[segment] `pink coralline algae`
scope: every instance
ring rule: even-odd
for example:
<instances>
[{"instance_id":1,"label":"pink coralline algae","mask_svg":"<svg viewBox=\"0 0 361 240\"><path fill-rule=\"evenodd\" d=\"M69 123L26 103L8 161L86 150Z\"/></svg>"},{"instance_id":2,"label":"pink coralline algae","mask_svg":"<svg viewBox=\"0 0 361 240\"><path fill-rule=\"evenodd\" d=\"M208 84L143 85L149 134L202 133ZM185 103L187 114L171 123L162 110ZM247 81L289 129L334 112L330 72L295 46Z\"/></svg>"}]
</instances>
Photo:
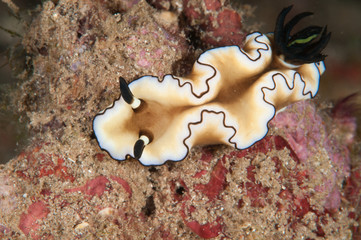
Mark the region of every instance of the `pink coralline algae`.
<instances>
[{"instance_id":1,"label":"pink coralline algae","mask_svg":"<svg viewBox=\"0 0 361 240\"><path fill-rule=\"evenodd\" d=\"M136 61L136 65L142 68L143 70L146 69L154 68L154 66L160 66L162 61L164 52L161 48L157 48L151 49L151 47L147 45L143 45L140 49L138 43L145 40L141 40L146 36L149 35L156 41L163 40L162 44L171 48L177 48L185 50L186 46L179 45L178 46L179 42L176 44L172 42L179 41L184 44L186 40L182 39L175 39L173 36L167 39L168 33L164 28L162 33L167 37L165 39L157 33L151 32L144 28L141 28L136 34L130 37L130 43L127 47L127 51L130 58ZM162 75L166 73L160 71L158 74ZM163 26L157 25L161 28ZM135 52L135 47L137 49ZM135 53L138 52L138 54Z\"/></svg>"},{"instance_id":2,"label":"pink coralline algae","mask_svg":"<svg viewBox=\"0 0 361 240\"><path fill-rule=\"evenodd\" d=\"M196 192L208 198L209 207L206 207L207 212L212 212L219 207L219 202L225 202L225 190L230 183L226 180L226 173L237 170L231 166L241 158L250 159L251 164L246 170L246 178L237 180L238 190L245 193L238 201L238 208L242 210L248 203L252 208L259 209L265 209L273 204L277 207L276 214L286 214L288 223L293 230L297 231L304 223L303 219L307 216L314 216L316 223L314 230L315 236L321 237L325 237L324 227L330 211L324 210L322 211L316 210L311 202L312 197L307 186L312 177L313 172L311 169L303 168L299 159L288 142L282 136L270 136L263 139L248 149L240 151L232 151L219 158L216 164L211 171L208 183L188 185L181 179L171 182L172 189L175 193L173 197L176 204L181 204L181 208L180 212L184 222L194 233L203 238L213 238L224 234L229 226L224 221L224 216L221 214L215 216L213 221L205 222L201 223L192 218L192 214L202 210L202 206L194 207L192 201L191 193ZM255 157L261 153L267 155L273 163L275 172L278 177L276 182L283 187L275 194L272 186L268 186L258 180L256 176L259 168ZM272 153L275 151L287 150L290 157L297 163L292 171L287 171L283 161ZM203 148L200 160L207 163L210 159L214 158L209 148ZM228 168L225 164L226 160L230 162ZM332 190L329 197L336 193ZM329 203L326 202L326 210ZM298 189L296 193L295 185ZM339 205L334 207L338 209Z\"/></svg>"},{"instance_id":3,"label":"pink coralline algae","mask_svg":"<svg viewBox=\"0 0 361 240\"><path fill-rule=\"evenodd\" d=\"M42 143L30 150L22 153L18 157L18 159L24 159L27 164L27 167L16 171L17 176L27 182L31 182L36 185L40 183L40 178L51 176L63 181L74 181L74 177L68 172L68 168L64 164L64 159L54 154L46 154L41 151L44 144ZM36 200L28 207L27 211L21 214L19 225L20 230L26 235L30 235L32 239L41 239L45 236L39 236L36 232L40 225L42 219L46 218L50 211L48 208L46 201L40 200ZM40 195L44 196L49 195L51 191L45 188L40 191ZM33 199L39 199L37 197Z\"/></svg>"},{"instance_id":4,"label":"pink coralline algae","mask_svg":"<svg viewBox=\"0 0 361 240\"><path fill-rule=\"evenodd\" d=\"M342 125L329 131L322 118L317 112L315 105L307 102L300 102L295 104L290 110L279 113L270 124L280 129L284 129L286 139L297 155L302 163L310 166L310 161L317 161L318 149L323 148L326 150L326 157L330 158L333 168L329 170L328 174L324 174L324 179L321 185L315 187L316 191L328 193L325 202L325 208L329 210L339 209L341 201L341 194L338 185L346 178L350 176L350 154L347 145L350 144L336 137L341 135L335 134L335 129L341 129ZM349 116L346 120L345 116L343 125L350 125L355 126L357 120L353 117ZM356 128L351 127L345 135L354 136ZM340 124L340 118L334 118L333 124ZM310 171L311 178L315 171ZM300 118L300 115L305 116Z\"/></svg>"},{"instance_id":5,"label":"pink coralline algae","mask_svg":"<svg viewBox=\"0 0 361 240\"><path fill-rule=\"evenodd\" d=\"M41 226L40 225L39 221L45 218L49 214L50 210L48 209L46 204L42 201L37 201L30 205L27 212L22 214L20 220L19 227L24 234L27 235L31 234L30 235L32 239L42 239L41 237L36 234L37 229Z\"/></svg>"},{"instance_id":6,"label":"pink coralline algae","mask_svg":"<svg viewBox=\"0 0 361 240\"><path fill-rule=\"evenodd\" d=\"M286 138L288 142L294 150L300 160L300 161L304 162L312 156L314 155L316 150L317 150L316 145L322 140L322 136L325 132L325 128L323 125L322 118L316 113L316 109L313 105L306 102L300 102L293 105L294 111L281 112L276 115L273 121L270 122L270 125L278 128L279 129L286 129ZM300 117L301 113L304 117Z\"/></svg>"},{"instance_id":7,"label":"pink coralline algae","mask_svg":"<svg viewBox=\"0 0 361 240\"><path fill-rule=\"evenodd\" d=\"M237 45L242 46L244 38L246 34L242 29L242 18L240 14L229 6L225 5L223 0L214 0L196 1L184 0L179 3L181 5L182 13L185 15L187 23L194 28L199 35L201 42L207 46L205 47L225 46L230 45ZM150 0L152 5L159 9L164 9L168 10L172 4L170 0L164 0L158 1Z\"/></svg>"},{"instance_id":8,"label":"pink coralline algae","mask_svg":"<svg viewBox=\"0 0 361 240\"><path fill-rule=\"evenodd\" d=\"M120 186L130 199L132 198L132 190L128 182L120 177L112 175L108 176L98 176L89 180L83 185L79 187L69 188L65 188L62 194L54 193L54 189L43 186L39 186L41 190L39 195L30 197L33 199L33 203L28 206L27 210L20 215L19 228L24 234L32 239L42 239L52 237L51 234L38 234L38 230L50 212L49 205L55 201L59 201L61 209L69 207L74 203L67 197L76 194L81 194L86 199L90 200L95 197L102 197L106 192L113 191ZM42 149L42 144L40 144L31 151L22 153L19 157L25 157L34 169L32 171L28 168L17 171L17 175L22 179L33 182L35 185L40 183L43 178L50 176L56 178L61 182L65 183L74 181L74 177L68 172L66 167L62 165L63 161L59 164L59 157L57 157L58 166L50 163L49 163L47 155L41 153ZM4 232L12 233L8 228L4 227ZM99 211L105 207L98 206ZM34 172L36 175L30 175L30 172ZM39 172L34 171L35 168L39 169ZM37 158L37 162L33 161Z\"/></svg>"},{"instance_id":9,"label":"pink coralline algae","mask_svg":"<svg viewBox=\"0 0 361 240\"><path fill-rule=\"evenodd\" d=\"M110 185L110 181L104 176L99 176L89 181L88 180L86 184L80 187L73 188L69 189L65 189L65 192L69 193L76 192L80 192L86 195L90 198L97 196L99 197L103 195L105 191L109 191L110 190L108 186ZM128 183L123 179L119 177L115 176L110 176L110 178L120 184L129 195L129 197L132 197L132 191Z\"/></svg>"},{"instance_id":10,"label":"pink coralline algae","mask_svg":"<svg viewBox=\"0 0 361 240\"><path fill-rule=\"evenodd\" d=\"M70 192L68 193L75 192L82 192L82 193L91 197L95 196L99 196L103 195L104 192L108 190L107 187L107 183L109 183L109 181L106 177L102 176L99 176L94 179L90 180L84 185L80 187L70 189L66 189L65 192Z\"/></svg>"},{"instance_id":11,"label":"pink coralline algae","mask_svg":"<svg viewBox=\"0 0 361 240\"><path fill-rule=\"evenodd\" d=\"M245 37L245 33L242 31L241 16L234 10L227 7L221 6L223 5L220 0L208 0L204 1L205 8L201 1L195 2L187 0L183 0L184 9L184 13L189 20L190 24L195 26L199 25L199 32L205 32L200 36L202 41L210 45L216 46L235 45L242 45L243 39Z\"/></svg>"},{"instance_id":12,"label":"pink coralline algae","mask_svg":"<svg viewBox=\"0 0 361 240\"><path fill-rule=\"evenodd\" d=\"M186 225L195 233L199 236L207 239L216 237L226 231L227 227L222 214L217 215L213 221L201 223L192 218L192 213L197 214L198 211L203 211L202 206L195 207L192 203L193 201L191 194L193 192L200 194L208 199L206 208L207 212L213 212L222 207L222 204L225 200L225 190L230 183L227 180L227 173L238 170L231 166L241 158L248 158L252 159L258 154L268 154L275 150L282 150L285 148L289 150L289 155L294 161L299 162L297 157L287 142L281 136L273 136L265 138L248 149L239 151L238 150L232 151L220 157L210 172L209 182L201 184L186 185L183 179L179 179L170 183L173 192L175 192L173 197L175 204L180 204L181 208L180 213ZM300 222L299 218L301 218L311 210L309 200L309 196L296 196L293 192L292 188L286 188L279 191L278 196L280 200L287 200L281 203L269 195L270 187L264 185L257 180L255 176L257 165L251 161L251 165L246 170L246 179L239 179L237 182L237 187L240 191L245 193L244 197L239 198L237 202L238 208L243 208L247 201L250 201L251 206L255 208L264 208L275 203L279 211L290 211L291 213L288 220L295 229ZM286 185L290 182L294 181L301 186L308 178L308 174L304 171L294 169L294 171L287 173L282 171L284 167L278 157L274 156L270 159L275 165L275 170L282 175L278 180L281 185ZM211 151L211 148L207 147L202 150L200 160L206 167L215 156Z\"/></svg>"},{"instance_id":13,"label":"pink coralline algae","mask_svg":"<svg viewBox=\"0 0 361 240\"><path fill-rule=\"evenodd\" d=\"M361 167L359 166L354 168L351 172L351 176L347 178L345 186L345 196L348 201L353 205L351 206L357 206L359 207L355 209L355 211L350 212L349 217L356 220L356 221L360 222L361 218L360 214L357 212L359 209L360 204L361 186ZM361 239L361 227L360 225L358 226L353 226L352 229L354 235L354 239Z\"/></svg>"},{"instance_id":14,"label":"pink coralline algae","mask_svg":"<svg viewBox=\"0 0 361 240\"><path fill-rule=\"evenodd\" d=\"M38 145L38 146L29 151L21 153L18 157L20 159L26 159L28 166L24 169L15 171L18 177L33 182L37 182L39 178L47 176L53 176L65 180L74 181L74 176L68 172L68 168L64 164L64 159L60 157L55 154L39 153L42 148L43 143Z\"/></svg>"}]
</instances>

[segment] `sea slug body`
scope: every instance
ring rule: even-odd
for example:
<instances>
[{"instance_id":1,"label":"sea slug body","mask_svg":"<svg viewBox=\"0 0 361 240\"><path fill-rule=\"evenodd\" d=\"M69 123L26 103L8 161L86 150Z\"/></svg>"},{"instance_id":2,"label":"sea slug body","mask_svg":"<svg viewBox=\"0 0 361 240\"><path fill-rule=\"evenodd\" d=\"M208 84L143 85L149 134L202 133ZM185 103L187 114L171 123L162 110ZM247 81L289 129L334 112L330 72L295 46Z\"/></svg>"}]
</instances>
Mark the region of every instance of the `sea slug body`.
<instances>
[{"instance_id":1,"label":"sea slug body","mask_svg":"<svg viewBox=\"0 0 361 240\"><path fill-rule=\"evenodd\" d=\"M320 77L325 69L320 52L327 44L330 34L326 34L324 28L310 27L295 34L296 38L289 36L290 31L297 22L307 14L299 14L284 26L284 18L291 6L282 11L277 21L275 33L266 35L256 32L248 35L242 50L237 46L227 46L209 50L200 55L189 75L185 77L176 77L168 74L162 79L152 76L145 76L133 81L128 86L124 79L120 78L122 98L117 99L112 106L99 113L94 119L93 128L100 147L108 152L113 159L122 160L132 157L137 159L144 165L160 165L169 160L179 161L185 158L194 145L225 144L240 149L247 148L264 137L268 131L268 123L275 115L277 111L294 102L315 97L318 90ZM306 51L312 57L307 58L301 53ZM315 35L321 36L315 43Z\"/></svg>"}]
</instances>

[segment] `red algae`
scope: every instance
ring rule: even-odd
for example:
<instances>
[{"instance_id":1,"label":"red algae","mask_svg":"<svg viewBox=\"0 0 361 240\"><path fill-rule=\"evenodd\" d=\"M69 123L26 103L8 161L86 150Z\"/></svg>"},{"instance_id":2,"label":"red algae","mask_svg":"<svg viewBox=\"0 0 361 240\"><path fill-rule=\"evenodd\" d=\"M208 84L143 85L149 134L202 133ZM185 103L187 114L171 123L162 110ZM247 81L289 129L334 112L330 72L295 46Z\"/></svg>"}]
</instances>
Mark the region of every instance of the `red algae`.
<instances>
[{"instance_id":1,"label":"red algae","mask_svg":"<svg viewBox=\"0 0 361 240\"><path fill-rule=\"evenodd\" d=\"M96 196L101 197L99 196L103 195L106 190L107 186L106 186L109 181L106 177L102 176L99 176L95 178L91 180L90 180L84 185L80 187L69 189L65 189L65 192L70 192L68 193L74 192L78 192L78 191L82 192L82 193L90 196L91 197Z\"/></svg>"},{"instance_id":2,"label":"red algae","mask_svg":"<svg viewBox=\"0 0 361 240\"><path fill-rule=\"evenodd\" d=\"M211 200L212 200L217 196L225 189L226 185L226 174L228 171L223 164L224 164L224 156L223 159L219 160L215 166L210 174L210 179L208 183L206 184L199 184L194 186L195 190L199 191L206 195L210 201Z\"/></svg>"},{"instance_id":3,"label":"red algae","mask_svg":"<svg viewBox=\"0 0 361 240\"><path fill-rule=\"evenodd\" d=\"M41 239L41 237L36 234L37 229L40 227L40 223L37 221L41 220L46 217L49 213L50 212L46 204L42 201L37 201L30 205L28 209L27 213L23 213L20 218L19 227L21 230L25 235L29 235L29 233L33 240L34 239Z\"/></svg>"}]
</instances>

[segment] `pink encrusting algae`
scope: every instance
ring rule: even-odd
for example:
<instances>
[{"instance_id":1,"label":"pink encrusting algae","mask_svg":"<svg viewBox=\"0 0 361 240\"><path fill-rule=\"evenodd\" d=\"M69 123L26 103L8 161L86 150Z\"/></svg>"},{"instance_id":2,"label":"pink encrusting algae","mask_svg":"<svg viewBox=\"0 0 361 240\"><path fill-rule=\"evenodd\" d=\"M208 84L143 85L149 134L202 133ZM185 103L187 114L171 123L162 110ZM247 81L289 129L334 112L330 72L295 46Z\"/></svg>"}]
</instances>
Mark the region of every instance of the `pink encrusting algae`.
<instances>
[{"instance_id":1,"label":"pink encrusting algae","mask_svg":"<svg viewBox=\"0 0 361 240\"><path fill-rule=\"evenodd\" d=\"M336 129L343 129L341 119L333 117L328 119L330 125L328 130L324 122L325 121L317 112L317 106L304 102L294 104L292 112L279 113L270 124L280 129L290 129L285 135L290 145L295 151L300 160L305 164L311 166L310 164L316 160L317 153L320 148L324 148L332 166L329 171L323 170L327 172L324 176L324 180L321 185L315 187L316 191L328 193L325 204L325 208L331 210L340 208L341 199L340 186L343 180L350 176L350 151L348 147L350 143L339 137L345 135L352 139L356 132L356 118L352 116L344 117L343 123L351 126L341 135L335 134ZM305 117L300 117L301 114Z\"/></svg>"}]
</instances>

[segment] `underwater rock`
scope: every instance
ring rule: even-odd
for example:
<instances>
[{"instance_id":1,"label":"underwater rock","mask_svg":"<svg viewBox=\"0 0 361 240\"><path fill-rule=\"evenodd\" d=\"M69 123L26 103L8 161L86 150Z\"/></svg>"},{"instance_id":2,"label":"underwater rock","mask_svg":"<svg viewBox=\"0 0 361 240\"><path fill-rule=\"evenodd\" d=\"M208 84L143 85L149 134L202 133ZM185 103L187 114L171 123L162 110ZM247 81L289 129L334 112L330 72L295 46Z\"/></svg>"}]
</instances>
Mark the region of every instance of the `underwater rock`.
<instances>
[{"instance_id":1,"label":"underwater rock","mask_svg":"<svg viewBox=\"0 0 361 240\"><path fill-rule=\"evenodd\" d=\"M359 213L356 207L360 198L360 171L353 165L349 174L335 165L330 157L333 153L326 149L326 143L336 148L354 145L356 140L348 137L351 132L339 131L339 123L335 124L327 111L310 101L289 107L281 113L285 119L294 119L288 128L281 119L279 123L273 121L270 126L269 135L248 149L238 150L222 145L195 147L184 161L146 168L137 161L115 161L101 151L92 133L92 120L96 113L110 104L119 94L118 76L126 76L129 81L143 75L159 75L171 73L175 63L189 54L187 45L184 41L184 32L167 32L152 18L158 11L141 1L125 12L118 13L97 1L60 0L44 2L39 15L32 21L31 26L23 41L32 65L32 74L25 80L17 94L18 106L30 119L29 127L33 136L28 146L16 157L0 167L1 182L0 238L7 239L102 239L112 238L123 239L193 239L201 237L219 239L265 238L284 239L352 239L352 231L358 232ZM296 129L295 123L304 124L303 129L307 134L302 134L301 149L294 141ZM330 204L332 211L326 209L327 196L333 196L336 191L340 193L341 203ZM315 192L315 186L321 186L325 179L334 179L331 186ZM333 139L331 132L336 130L342 138ZM158 49L163 50L160 59L156 59ZM328 177L328 173L340 171L337 175ZM311 132L320 141L315 144ZM346 156L346 150L341 149L341 156ZM315 115L308 121L310 112ZM351 141L339 141L345 137ZM276 124L285 126L277 129ZM322 127L323 121L327 127Z\"/></svg>"}]
</instances>

